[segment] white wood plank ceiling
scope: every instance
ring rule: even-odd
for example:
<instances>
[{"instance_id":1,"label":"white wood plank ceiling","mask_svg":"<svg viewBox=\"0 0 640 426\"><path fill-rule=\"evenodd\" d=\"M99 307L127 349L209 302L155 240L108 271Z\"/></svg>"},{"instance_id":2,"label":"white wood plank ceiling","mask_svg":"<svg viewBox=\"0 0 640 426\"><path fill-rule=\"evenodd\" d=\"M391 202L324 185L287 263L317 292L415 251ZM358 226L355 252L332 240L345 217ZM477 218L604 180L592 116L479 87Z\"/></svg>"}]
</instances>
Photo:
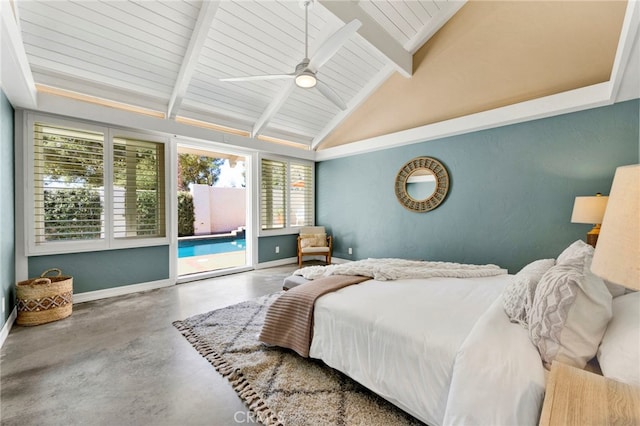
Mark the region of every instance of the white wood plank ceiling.
<instances>
[{"instance_id":1,"label":"white wood plank ceiling","mask_svg":"<svg viewBox=\"0 0 640 426\"><path fill-rule=\"evenodd\" d=\"M315 89L301 89L288 80L222 82L222 78L292 73L305 56L305 12L299 1L247 0L197 1L193 0L75 1L17 0L19 24L29 64L36 84L75 92L164 112L169 120L181 116L247 131L253 136L263 135L315 146L393 72L398 71L408 77L411 73L411 55L460 8L463 2L440 0L375 0L314 2L309 11L308 37L310 59L325 41L355 17L362 25L317 72L317 78L333 89L347 106L345 112Z\"/></svg>"}]
</instances>

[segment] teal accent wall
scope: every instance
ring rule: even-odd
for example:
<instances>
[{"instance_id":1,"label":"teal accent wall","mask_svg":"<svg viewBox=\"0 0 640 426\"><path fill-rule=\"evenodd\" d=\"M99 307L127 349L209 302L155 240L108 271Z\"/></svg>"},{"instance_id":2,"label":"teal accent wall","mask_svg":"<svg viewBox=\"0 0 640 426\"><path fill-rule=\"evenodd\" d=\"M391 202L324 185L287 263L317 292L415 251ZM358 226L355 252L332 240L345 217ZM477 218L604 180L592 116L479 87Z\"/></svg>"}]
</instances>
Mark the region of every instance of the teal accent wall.
<instances>
[{"instance_id":1,"label":"teal accent wall","mask_svg":"<svg viewBox=\"0 0 640 426\"><path fill-rule=\"evenodd\" d=\"M0 328L4 325L15 306L15 227L14 216L15 212L14 191L14 110L4 92L0 90L0 294L5 301L4 314L0 316Z\"/></svg>"},{"instance_id":2,"label":"teal accent wall","mask_svg":"<svg viewBox=\"0 0 640 426\"><path fill-rule=\"evenodd\" d=\"M297 234L291 235L284 235L264 237L258 237L258 263L262 263L295 257L297 257ZM275 254L275 247L279 245L279 253Z\"/></svg>"},{"instance_id":3,"label":"teal accent wall","mask_svg":"<svg viewBox=\"0 0 640 426\"><path fill-rule=\"evenodd\" d=\"M325 225L334 237L334 257L353 259L372 257L395 257L483 264L496 263L514 273L533 259L556 257L570 242L584 238L592 225L570 223L574 198L599 192L608 195L616 166L639 163L640 128L640 101L636 99L610 106L375 152L320 162L316 166L316 216L318 225ZM437 209L426 213L414 213L401 206L393 193L396 173L404 163L417 156L431 156L443 163L450 173L449 195ZM348 255L348 247L353 247L353 256Z\"/></svg>"},{"instance_id":4,"label":"teal accent wall","mask_svg":"<svg viewBox=\"0 0 640 426\"><path fill-rule=\"evenodd\" d=\"M50 268L60 268L64 275L69 275L73 277L74 293L81 293L134 284L150 282L169 278L169 246L156 246L150 247L54 255L36 256L28 258L28 270L30 278L37 277L44 271Z\"/></svg>"}]
</instances>

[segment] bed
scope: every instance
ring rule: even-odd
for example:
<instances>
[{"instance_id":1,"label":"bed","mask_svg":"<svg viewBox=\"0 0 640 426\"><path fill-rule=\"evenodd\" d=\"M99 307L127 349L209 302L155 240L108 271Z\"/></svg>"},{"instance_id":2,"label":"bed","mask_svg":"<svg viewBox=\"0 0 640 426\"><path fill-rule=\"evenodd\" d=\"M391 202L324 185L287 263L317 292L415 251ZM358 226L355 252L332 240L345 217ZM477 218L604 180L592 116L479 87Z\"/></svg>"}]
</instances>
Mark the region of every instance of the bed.
<instances>
[{"instance_id":1,"label":"bed","mask_svg":"<svg viewBox=\"0 0 640 426\"><path fill-rule=\"evenodd\" d=\"M583 368L587 361L595 356L612 314L612 290L589 272L592 250L577 241L556 259L534 261L517 274L471 277L436 276L421 278L372 274L372 279L332 291L317 298L313 310L312 336L307 354L340 371L429 425L478 424L538 424L545 388L545 365L556 359ZM571 304L563 298L560 304L553 302L562 286L571 289ZM310 278L318 278L327 273L321 269L312 269ZM536 315L544 317L531 326L525 322ZM612 343L607 351L611 355L617 352ZM509 309L515 294L517 309ZM545 302L540 307L533 303L534 299ZM290 294L309 283L285 292ZM619 365L618 361L611 360L609 365ZM554 317L559 314L560 326ZM580 270L581 278L573 276Z\"/></svg>"},{"instance_id":2,"label":"bed","mask_svg":"<svg viewBox=\"0 0 640 426\"><path fill-rule=\"evenodd\" d=\"M456 424L536 424L544 393L544 374L539 355L529 340L525 329L509 322L503 312L500 295L509 278L508 274L489 278L438 278L385 281L370 280L326 295L316 301L310 356L342 372L429 425ZM506 410L495 409L495 401L505 406Z\"/></svg>"}]
</instances>

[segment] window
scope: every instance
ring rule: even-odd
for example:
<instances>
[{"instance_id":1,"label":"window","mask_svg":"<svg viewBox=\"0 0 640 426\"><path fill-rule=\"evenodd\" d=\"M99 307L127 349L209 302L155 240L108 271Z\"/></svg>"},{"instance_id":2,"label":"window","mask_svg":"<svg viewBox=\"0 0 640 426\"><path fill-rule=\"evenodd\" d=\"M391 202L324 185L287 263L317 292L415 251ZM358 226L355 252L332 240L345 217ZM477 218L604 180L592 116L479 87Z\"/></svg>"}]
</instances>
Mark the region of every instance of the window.
<instances>
[{"instance_id":1,"label":"window","mask_svg":"<svg viewBox=\"0 0 640 426\"><path fill-rule=\"evenodd\" d=\"M104 220L103 214L102 191L104 184L104 133L93 132L46 124L36 123L34 130L34 194L35 244L40 245L51 241L68 240L91 240L103 238Z\"/></svg>"},{"instance_id":2,"label":"window","mask_svg":"<svg viewBox=\"0 0 640 426\"><path fill-rule=\"evenodd\" d=\"M127 136L123 133L111 138L112 129L80 123L72 123L51 118L30 116L28 123L31 132L29 158L33 172L26 182L33 182L26 200L30 225L28 235L29 252L34 254L68 252L139 246L167 242L165 189L166 185L165 166L165 142Z\"/></svg>"},{"instance_id":3,"label":"window","mask_svg":"<svg viewBox=\"0 0 640 426\"><path fill-rule=\"evenodd\" d=\"M114 177L113 182L114 238L125 238L151 236L165 236L164 185L164 146L159 143L121 138L114 138Z\"/></svg>"},{"instance_id":4,"label":"window","mask_svg":"<svg viewBox=\"0 0 640 426\"><path fill-rule=\"evenodd\" d=\"M313 168L311 164L303 164L291 162L289 167L290 177L289 191L290 197L289 210L291 213L289 226L305 226L314 225L314 198L313 189L314 185L313 176Z\"/></svg>"},{"instance_id":5,"label":"window","mask_svg":"<svg viewBox=\"0 0 640 426\"><path fill-rule=\"evenodd\" d=\"M261 230L276 230L310 225L314 225L314 182L313 163L303 161L261 158L261 171L260 214Z\"/></svg>"}]
</instances>

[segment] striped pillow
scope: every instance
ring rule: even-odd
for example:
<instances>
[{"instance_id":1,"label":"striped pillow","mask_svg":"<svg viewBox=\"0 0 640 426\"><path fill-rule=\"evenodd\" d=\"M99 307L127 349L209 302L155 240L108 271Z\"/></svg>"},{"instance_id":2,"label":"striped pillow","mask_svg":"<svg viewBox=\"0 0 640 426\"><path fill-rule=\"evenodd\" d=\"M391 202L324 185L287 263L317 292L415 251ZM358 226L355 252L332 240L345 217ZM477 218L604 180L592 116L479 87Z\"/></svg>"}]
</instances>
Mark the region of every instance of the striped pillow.
<instances>
[{"instance_id":1,"label":"striped pillow","mask_svg":"<svg viewBox=\"0 0 640 426\"><path fill-rule=\"evenodd\" d=\"M548 365L555 359L583 369L587 362L596 355L597 350L612 314L612 297L604 282L590 271L592 252L587 250L584 256L564 258L564 263L555 265L545 273L536 287L534 299L528 318L530 339L538 349L543 361Z\"/></svg>"}]
</instances>

